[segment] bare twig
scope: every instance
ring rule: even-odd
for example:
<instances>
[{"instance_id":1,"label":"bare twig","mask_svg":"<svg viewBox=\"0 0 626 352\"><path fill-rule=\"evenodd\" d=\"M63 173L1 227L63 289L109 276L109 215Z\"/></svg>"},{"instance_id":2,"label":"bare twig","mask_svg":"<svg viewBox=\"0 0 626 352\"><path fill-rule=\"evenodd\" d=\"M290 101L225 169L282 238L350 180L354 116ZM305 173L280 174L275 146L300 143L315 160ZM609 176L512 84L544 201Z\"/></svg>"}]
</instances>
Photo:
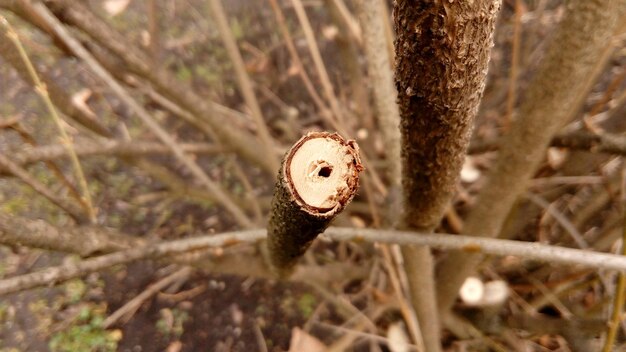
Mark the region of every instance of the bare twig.
<instances>
[{"instance_id":1,"label":"bare twig","mask_svg":"<svg viewBox=\"0 0 626 352\"><path fill-rule=\"evenodd\" d=\"M350 12L343 0L331 0L338 11L345 25L349 32L351 37L360 45L363 43L363 37L361 29L358 22Z\"/></svg>"},{"instance_id":2,"label":"bare twig","mask_svg":"<svg viewBox=\"0 0 626 352\"><path fill-rule=\"evenodd\" d=\"M398 128L400 121L399 109L396 103L397 95L394 85L391 60L386 49L387 45L384 33L384 24L379 12L380 6L380 0L361 0L362 11L361 18L364 30L365 50L368 66L368 74L372 82L372 87L379 125L384 139L387 162L387 173L391 190L392 202L401 203L399 192L401 185L400 132ZM401 206L392 204L390 208L389 214L398 218ZM397 220L390 220L391 225L397 225Z\"/></svg>"},{"instance_id":3,"label":"bare twig","mask_svg":"<svg viewBox=\"0 0 626 352\"><path fill-rule=\"evenodd\" d=\"M322 322L313 322L314 325L320 327L328 329L332 331L337 331L343 334L353 335L380 343L387 345L393 344L391 343L388 338L381 336L352 329L346 328L341 326L337 326ZM406 344L407 351L425 351L419 347L421 346L411 344Z\"/></svg>"},{"instance_id":4,"label":"bare twig","mask_svg":"<svg viewBox=\"0 0 626 352\"><path fill-rule=\"evenodd\" d=\"M400 308L405 320L409 332L416 345L419 346L418 351L425 351L423 339L419 323L415 310L408 299L407 294L400 281L399 275L396 268L389 245L383 245L382 250L384 262L388 273L389 278L398 298Z\"/></svg>"},{"instance_id":5,"label":"bare twig","mask_svg":"<svg viewBox=\"0 0 626 352\"><path fill-rule=\"evenodd\" d=\"M304 33L311 55L327 100L329 101L331 109L336 119L341 125L345 126L344 114L338 99L334 91L333 86L320 53L313 30L301 0L292 0L293 6ZM338 131L344 135L347 135L341 131Z\"/></svg>"},{"instance_id":6,"label":"bare twig","mask_svg":"<svg viewBox=\"0 0 626 352\"><path fill-rule=\"evenodd\" d=\"M0 244L11 246L21 245L34 248L56 251L75 253L82 256L88 256L97 253L107 253L126 249L132 246L140 246L145 244L145 240L115 232L106 228L97 226L66 227L62 229L49 224L42 220L32 220L7 214L0 212Z\"/></svg>"},{"instance_id":7,"label":"bare twig","mask_svg":"<svg viewBox=\"0 0 626 352\"><path fill-rule=\"evenodd\" d=\"M12 41L19 53L22 60L26 66L30 76L34 84L35 90L41 97L60 134L62 145L66 148L71 160L74 171L81 190L83 202L80 205L84 205L88 218L92 223L96 223L96 212L94 208L91 196L82 167L74 150L72 141L65 129L63 122L56 109L51 99L46 86L40 79L21 42L18 35L6 19L0 15L0 24L5 28L7 37Z\"/></svg>"},{"instance_id":8,"label":"bare twig","mask_svg":"<svg viewBox=\"0 0 626 352\"><path fill-rule=\"evenodd\" d=\"M50 160L45 162L46 165L51 171L67 189L70 196L71 196L85 208L84 200L80 194L79 190L70 182L61 169L56 163ZM37 142L35 138L20 125L20 123L17 123L11 126L11 128L20 135L21 139L27 144L33 146L37 146ZM60 146L63 151L67 151L67 148ZM11 158L13 162L19 165L14 158ZM7 154L13 156L12 152L11 154ZM24 146L21 148L26 149Z\"/></svg>"},{"instance_id":9,"label":"bare twig","mask_svg":"<svg viewBox=\"0 0 626 352\"><path fill-rule=\"evenodd\" d=\"M276 19L282 34L290 56L306 89L313 101L320 111L322 118L332 127L339 131L337 123L329 113L327 108L319 95L307 73L294 44L292 37L286 24L286 20L277 0L269 0L276 17Z\"/></svg>"},{"instance_id":10,"label":"bare twig","mask_svg":"<svg viewBox=\"0 0 626 352\"><path fill-rule=\"evenodd\" d=\"M368 66L368 75L372 81L372 87L378 120L378 124L382 131L387 162L387 174L390 188L387 200L388 208L386 212L387 226L398 227L402 212L401 182L400 131L398 127L400 123L399 109L396 103L397 95L394 85L391 59L388 54L385 30L384 18L380 15L381 4L379 0L361 0L360 5L362 26L364 30L365 50ZM388 269L391 281L400 301L401 310L404 315L413 341L420 346L420 350L424 351L424 342L421 326L418 321L427 321L430 327L439 328L433 321L434 319L423 314L416 316L416 312L421 313L426 311L436 315L436 309L426 310L416 306L416 302L433 306L428 298L420 297L419 293L429 291L434 293L434 285L419 292L410 292L408 297L412 298L412 305L407 302L407 292L403 290L390 254L390 248L384 245L382 249ZM431 334L429 327L424 327L426 333ZM399 266L398 270L407 270Z\"/></svg>"},{"instance_id":11,"label":"bare twig","mask_svg":"<svg viewBox=\"0 0 626 352\"><path fill-rule=\"evenodd\" d=\"M43 83L46 87L53 103L63 114L89 130L106 137L112 137L111 133L103 123L99 121L93 113L84 109L79 109L72 103L72 99L68 91L62 88L52 74L50 70L43 69L41 64L38 62L39 75ZM14 45L9 41L2 40L0 43L0 55L7 64L13 67L22 79L32 86L36 83L33 81L26 65L23 61L18 51L16 51Z\"/></svg>"},{"instance_id":12,"label":"bare twig","mask_svg":"<svg viewBox=\"0 0 626 352\"><path fill-rule=\"evenodd\" d=\"M0 170L3 169L17 177L26 184L28 185L40 194L62 209L78 222L81 223L87 220L83 214L85 213L73 203L67 201L66 199L55 194L45 185L30 175L27 170L24 169L0 153Z\"/></svg>"},{"instance_id":13,"label":"bare twig","mask_svg":"<svg viewBox=\"0 0 626 352\"><path fill-rule=\"evenodd\" d=\"M589 245L583 237L582 235L565 215L560 212L552 207L551 204L541 197L533 194L529 193L525 195L530 201L538 205L546 210L546 212L553 216L556 220L570 235L579 248L583 248L584 249L589 248Z\"/></svg>"},{"instance_id":14,"label":"bare twig","mask_svg":"<svg viewBox=\"0 0 626 352\"><path fill-rule=\"evenodd\" d=\"M92 13L90 9L81 2L66 0L59 0L46 3L57 15L69 24L80 28L97 42L117 55L124 63L124 69L132 72L150 81L158 91L195 115L198 119L206 121L219 137L224 144L229 146L243 157L261 167L269 174L275 173L276 169L266 154L274 152L265 149L252 134L237 128L232 124L225 124L223 110L221 106L198 95L193 88L177 80L173 74L165 69L151 65L147 55L128 42L124 36ZM33 13L24 8L29 2L21 2L12 8L19 15L34 23L42 22L40 18L31 18Z\"/></svg>"},{"instance_id":15,"label":"bare twig","mask_svg":"<svg viewBox=\"0 0 626 352\"><path fill-rule=\"evenodd\" d=\"M149 0L146 4L146 9L148 20L149 45L149 49L151 54L151 58L153 62L158 62L159 58L160 46L160 39L159 16L159 9L156 0Z\"/></svg>"},{"instance_id":16,"label":"bare twig","mask_svg":"<svg viewBox=\"0 0 626 352\"><path fill-rule=\"evenodd\" d=\"M220 140L207 122L200 119L195 115L182 108L176 103L170 100L153 89L147 84L144 85L139 85L144 93L157 103L170 112L186 121L197 128L208 137L209 137L211 141L218 142Z\"/></svg>"},{"instance_id":17,"label":"bare twig","mask_svg":"<svg viewBox=\"0 0 626 352\"><path fill-rule=\"evenodd\" d=\"M424 234L404 231L340 228L330 227L322 237L337 241L347 241L393 243L404 245L420 245L445 250L463 250L501 256L519 256L524 258L562 265L573 265L626 272L626 256L533 243L471 236L443 234ZM138 260L168 256L214 247L231 246L237 244L255 242L266 238L266 231L262 229L231 232L216 235L202 236L141 246L85 260L46 269L33 273L6 279L0 281L0 294L5 294L40 286L53 284L113 266Z\"/></svg>"},{"instance_id":18,"label":"bare twig","mask_svg":"<svg viewBox=\"0 0 626 352\"><path fill-rule=\"evenodd\" d=\"M247 73L244 62L228 23L228 18L223 8L220 0L210 0L209 4L219 32L228 54L232 62L237 78L239 88L249 109L251 110L252 116L254 118L259 135L269 153L266 157L269 158L271 163L278 169L279 163L277 156L273 153L274 147L274 143L262 113L261 108L255 95L251 80Z\"/></svg>"},{"instance_id":19,"label":"bare twig","mask_svg":"<svg viewBox=\"0 0 626 352\"><path fill-rule=\"evenodd\" d=\"M244 196L246 202L250 204L250 208L252 209L255 219L257 223L261 223L263 218L263 214L261 206L261 203L258 198L258 195L250 181L248 176L240 166L235 158L229 158L229 168L233 171L234 175L238 178L245 191Z\"/></svg>"},{"instance_id":20,"label":"bare twig","mask_svg":"<svg viewBox=\"0 0 626 352\"><path fill-rule=\"evenodd\" d=\"M123 305L105 319L102 323L103 328L106 329L117 323L121 318L130 316L139 309L144 302L157 293L177 281L187 277L191 274L192 269L188 267L184 267L154 283L149 286L141 293Z\"/></svg>"},{"instance_id":21,"label":"bare twig","mask_svg":"<svg viewBox=\"0 0 626 352\"><path fill-rule=\"evenodd\" d=\"M129 94L93 57L77 40L73 38L59 21L45 6L40 3L31 4L33 11L49 24L56 35L63 40L66 45L72 50L75 55L83 60L97 76L103 80L122 101L132 109L135 113L160 140L171 149L176 158L191 171L191 172L207 189L215 195L215 199L228 210L239 223L244 227L248 227L252 224L246 214L232 201L227 193L218 185L210 179L197 163L189 158L170 134L163 129L153 117L149 115L147 111L132 98Z\"/></svg>"},{"instance_id":22,"label":"bare twig","mask_svg":"<svg viewBox=\"0 0 626 352\"><path fill-rule=\"evenodd\" d=\"M211 247L222 246L229 243L233 244L238 243L248 237L260 239L264 236L263 230L251 236L246 232L234 236L205 238L206 242L190 241L175 243L169 243L166 247L162 244L158 245L150 245L104 255L84 260L78 263L72 263L56 267L46 269L33 273L9 279L4 282L0 281L0 293L10 293L18 290L56 283L104 269L114 265L123 264L142 259L151 258L155 258L171 254L177 254Z\"/></svg>"},{"instance_id":23,"label":"bare twig","mask_svg":"<svg viewBox=\"0 0 626 352\"><path fill-rule=\"evenodd\" d=\"M626 155L626 136L619 134L605 132L598 134L581 131L570 133L557 135L551 140L550 145L554 147L558 147L567 148L575 150L585 150L598 153L609 153L621 155ZM470 146L468 152L471 154L477 154L492 151L496 151L500 149L502 142L498 139L489 139L481 141L473 141Z\"/></svg>"},{"instance_id":24,"label":"bare twig","mask_svg":"<svg viewBox=\"0 0 626 352\"><path fill-rule=\"evenodd\" d=\"M515 12L513 18L513 33L511 55L511 64L509 78L509 83L506 104L506 114L503 123L505 130L508 129L513 118L513 112L515 105L517 95L516 93L518 72L519 70L519 57L521 37L521 20L523 9L521 0L515 0L515 6L514 4Z\"/></svg>"},{"instance_id":25,"label":"bare twig","mask_svg":"<svg viewBox=\"0 0 626 352\"><path fill-rule=\"evenodd\" d=\"M339 87L341 93L345 95L347 90L351 92L350 100L346 104L346 113L350 112L355 119L350 121L350 127L358 128L356 126L370 130L374 128L368 84L366 82L367 77L363 74L362 55L359 49L360 40L358 43L351 35L352 31L350 21L354 21L354 19L346 20L346 14L350 15L342 0L323 0L325 7L332 22L337 28L337 33L326 38L334 42L338 51L339 61L336 65L341 72L341 76L347 78L347 85L344 87ZM358 22L354 22L358 27Z\"/></svg>"},{"instance_id":26,"label":"bare twig","mask_svg":"<svg viewBox=\"0 0 626 352\"><path fill-rule=\"evenodd\" d=\"M602 352L610 352L613 347L621 321L624 319L623 314L624 305L626 300L626 273L620 272L618 275L618 281L614 296L611 316L609 321L607 324L607 335ZM626 166L623 170L621 191L622 193L622 207L624 218L623 223L621 245L621 254L626 257Z\"/></svg>"},{"instance_id":27,"label":"bare twig","mask_svg":"<svg viewBox=\"0 0 626 352\"><path fill-rule=\"evenodd\" d=\"M262 331L259 325L256 320L252 320L253 329L259 350L259 352L268 352L268 348Z\"/></svg>"},{"instance_id":28,"label":"bare twig","mask_svg":"<svg viewBox=\"0 0 626 352\"><path fill-rule=\"evenodd\" d=\"M102 142L74 144L74 149L77 156L83 157L109 155L118 156L137 156L165 154L171 153L171 149L162 143L137 141L131 142L110 140ZM30 148L24 148L17 150L11 152L12 160L16 165L27 165L39 161L49 161L69 157L67 150L63 145L47 145ZM186 153L197 154L214 154L223 152L224 149L208 143L186 143L180 144L180 148Z\"/></svg>"}]
</instances>

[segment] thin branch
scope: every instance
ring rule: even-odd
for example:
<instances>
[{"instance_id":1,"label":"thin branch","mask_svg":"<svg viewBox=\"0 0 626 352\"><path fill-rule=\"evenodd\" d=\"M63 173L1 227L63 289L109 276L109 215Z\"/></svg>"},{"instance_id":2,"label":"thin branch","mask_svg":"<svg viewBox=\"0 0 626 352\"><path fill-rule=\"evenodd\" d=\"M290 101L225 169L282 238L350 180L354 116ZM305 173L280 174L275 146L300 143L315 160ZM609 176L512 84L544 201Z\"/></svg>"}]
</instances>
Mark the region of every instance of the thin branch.
<instances>
[{"instance_id":1,"label":"thin branch","mask_svg":"<svg viewBox=\"0 0 626 352\"><path fill-rule=\"evenodd\" d=\"M330 79L318 47L313 30L301 0L292 0L293 7L304 32L305 37L317 72L325 95L330 104L331 109L336 119L340 124L345 126L345 121L338 98L335 94L332 83ZM341 134L346 135L343 131L339 131Z\"/></svg>"},{"instance_id":2,"label":"thin branch","mask_svg":"<svg viewBox=\"0 0 626 352\"><path fill-rule=\"evenodd\" d=\"M513 113L517 96L517 77L518 77L521 35L521 20L523 9L521 0L514 0L515 2L514 8L515 12L513 18L513 33L511 53L511 64L509 76L508 89L506 103L506 111L505 118L503 122L504 129L507 130L509 127L513 118Z\"/></svg>"},{"instance_id":3,"label":"thin branch","mask_svg":"<svg viewBox=\"0 0 626 352\"><path fill-rule=\"evenodd\" d=\"M159 59L161 33L159 24L160 17L159 8L156 0L148 0L146 4L146 11L148 19L149 46L150 55L153 62L157 62Z\"/></svg>"},{"instance_id":4,"label":"thin branch","mask_svg":"<svg viewBox=\"0 0 626 352\"><path fill-rule=\"evenodd\" d=\"M42 68L41 62L36 64L39 69L39 75L43 83L47 88L50 98L56 107L66 116L87 129L99 135L111 138L112 134L103 123L99 121L93 112L83 109L79 109L72 103L72 99L68 91L61 87L49 69ZM35 83L32 79L28 69L13 45L10 41L0 40L0 55L7 64L13 67L20 77L26 82L34 87Z\"/></svg>"},{"instance_id":5,"label":"thin branch","mask_svg":"<svg viewBox=\"0 0 626 352\"><path fill-rule=\"evenodd\" d=\"M89 220L84 216L84 212L73 203L66 200L66 199L55 194L45 185L30 175L27 170L24 169L4 156L3 154L0 154L0 170L4 169L5 170L16 177L53 203L66 212L79 223Z\"/></svg>"},{"instance_id":6,"label":"thin branch","mask_svg":"<svg viewBox=\"0 0 626 352\"><path fill-rule=\"evenodd\" d=\"M61 282L116 265L129 263L136 260L161 257L167 255L178 254L213 247L220 247L230 244L236 244L244 241L253 242L266 236L264 231L233 233L222 236L213 236L192 238L180 241L150 245L126 250L84 260L77 263L71 263L55 267L48 268L37 272L0 281L0 294L16 292L20 290Z\"/></svg>"},{"instance_id":7,"label":"thin branch","mask_svg":"<svg viewBox=\"0 0 626 352\"><path fill-rule=\"evenodd\" d=\"M586 241L583 236L566 216L559 211L553 208L550 203L541 197L531 193L528 193L524 196L532 202L543 208L548 213L554 217L555 219L570 235L579 248L588 249L589 245Z\"/></svg>"},{"instance_id":8,"label":"thin branch","mask_svg":"<svg viewBox=\"0 0 626 352\"><path fill-rule=\"evenodd\" d=\"M45 163L48 168L59 180L67 189L70 195L84 207L86 206L82 197L79 192L74 185L70 182L61 169L55 162L51 161L46 161ZM21 139L27 144L36 147L37 143L36 139L28 132L23 128L21 126L19 122L9 127L20 135ZM68 149L62 146L61 145L62 150L66 151ZM22 148L26 149L26 145L22 145ZM14 155L10 151L8 155ZM10 160L13 161L15 164L15 160Z\"/></svg>"},{"instance_id":9,"label":"thin branch","mask_svg":"<svg viewBox=\"0 0 626 352\"><path fill-rule=\"evenodd\" d=\"M402 285L398 272L392 256L390 245L381 245L381 251L383 255L384 263L392 286L397 296L400 309L407 325L407 329L416 345L419 346L418 351L424 351L424 345L423 338L418 319L414 308L411 304L408 298L408 285ZM398 270L404 270L399 266Z\"/></svg>"},{"instance_id":10,"label":"thin branch","mask_svg":"<svg viewBox=\"0 0 626 352\"><path fill-rule=\"evenodd\" d=\"M401 185L400 133L398 127L400 123L400 113L396 103L397 95L394 84L391 59L388 55L386 39L384 35L384 22L379 12L380 0L361 0L361 18L365 41L365 50L368 66L368 76L370 77L377 113L379 125L381 129L385 145L385 150L387 162L387 174L390 181L391 195L397 198L397 202L401 203L400 194L394 194L393 188L399 189ZM400 207L392 204L390 214L399 214ZM396 220L390 223L395 224Z\"/></svg>"},{"instance_id":11,"label":"thin branch","mask_svg":"<svg viewBox=\"0 0 626 352\"><path fill-rule=\"evenodd\" d=\"M233 171L234 176L238 178L244 190L244 197L245 201L249 204L254 216L256 222L260 224L263 220L263 213L261 203L258 198L258 195L254 187L250 181L248 176L240 166L235 158L229 158L228 163L228 168Z\"/></svg>"},{"instance_id":12,"label":"thin branch","mask_svg":"<svg viewBox=\"0 0 626 352\"><path fill-rule=\"evenodd\" d=\"M349 91L351 96L349 106L345 111L355 118L350 121L350 125L355 128L360 127L370 131L374 129L373 116L371 109L371 101L368 85L366 81L367 77L363 74L362 59L363 55L359 49L362 40L356 41L350 34L352 31L350 21L354 21L342 0L323 0L324 6L331 22L336 26L337 32L328 38L331 42L335 43L339 61L335 66L346 80L346 84L340 88L344 95ZM359 22L351 22L358 26ZM351 18L346 20L346 14Z\"/></svg>"},{"instance_id":13,"label":"thin branch","mask_svg":"<svg viewBox=\"0 0 626 352\"><path fill-rule=\"evenodd\" d=\"M365 38L365 51L368 67L368 75L371 80L378 124L382 132L385 149L387 168L387 174L390 187L386 202L388 206L386 213L387 225L396 228L400 223L402 211L401 182L402 173L401 169L400 132L398 128L400 121L399 107L396 103L397 95L394 84L391 60L389 56L387 39L385 35L385 20L380 14L381 0L361 0L360 5L360 16ZM435 329L439 328L432 318L439 313L434 309L425 310L419 308L416 302L422 302L426 305L430 305L427 297L422 297L421 292L434 292L434 282L430 287L426 287L421 291L408 292L403 290L392 260L389 247L385 245L382 249L388 269L392 284L399 298L402 313L405 317L410 334L414 342L420 346L420 351L424 349L423 329L426 334L431 334L431 327L420 328L419 321L428 321L430 326ZM399 265L398 270L404 271L407 269ZM406 299L412 297L412 302Z\"/></svg>"},{"instance_id":14,"label":"thin branch","mask_svg":"<svg viewBox=\"0 0 626 352\"><path fill-rule=\"evenodd\" d=\"M279 165L278 157L272 153L274 142L263 116L261 109L253 89L252 82L246 70L244 62L228 22L228 18L224 10L220 0L210 0L209 3L213 17L227 52L232 62L237 78L239 88L249 109L251 110L252 116L255 121L260 138L264 142L266 149L271 153L267 156L277 169Z\"/></svg>"},{"instance_id":15,"label":"thin branch","mask_svg":"<svg viewBox=\"0 0 626 352\"><path fill-rule=\"evenodd\" d=\"M275 173L276 169L267 156L274 151L264 149L264 145L259 144L255 136L242 129L238 129L232 123L224 123L223 107L198 95L189 85L182 83L168 70L151 65L147 55L129 42L124 35L120 33L94 14L90 9L81 2L66 0L58 0L45 3L65 22L80 29L86 33L98 43L119 57L123 62L124 69L150 81L158 91L192 113L199 119L207 122L219 137L224 144L229 146L243 157L261 167L269 174ZM35 15L23 8L27 6L21 2L12 8L17 14L36 24L42 21Z\"/></svg>"},{"instance_id":16,"label":"thin branch","mask_svg":"<svg viewBox=\"0 0 626 352\"><path fill-rule=\"evenodd\" d=\"M137 141L133 142L110 140L102 142L92 142L77 144L73 146L78 157L102 156L138 156L168 154L171 153L171 149L162 143ZM61 145L48 145L31 148L23 148L20 150L10 151L11 159L15 164L24 166L39 161L50 161L68 157L67 149ZM186 143L180 144L180 148L186 153L197 154L215 154L223 152L224 149L208 143ZM0 172L4 171L0 167Z\"/></svg>"},{"instance_id":17,"label":"thin branch","mask_svg":"<svg viewBox=\"0 0 626 352\"><path fill-rule=\"evenodd\" d=\"M61 229L42 220L34 220L10 215L0 212L0 244L10 246L20 245L29 247L62 252L75 253L81 256L88 256L97 253L107 253L127 249L133 246L141 246L145 244L145 240L115 232L104 227L96 226L65 227Z\"/></svg>"},{"instance_id":18,"label":"thin branch","mask_svg":"<svg viewBox=\"0 0 626 352\"><path fill-rule=\"evenodd\" d=\"M163 108L186 121L190 124L197 128L214 142L219 142L220 140L215 133L209 124L205 121L198 118L193 114L182 108L176 103L170 100L156 91L148 84L139 84L141 91Z\"/></svg>"},{"instance_id":19,"label":"thin branch","mask_svg":"<svg viewBox=\"0 0 626 352\"><path fill-rule=\"evenodd\" d=\"M184 267L152 284L143 291L107 317L102 323L102 328L107 329L124 317L130 316L140 308L142 304L152 296L169 286L173 283L187 277L191 274L192 269L188 267Z\"/></svg>"},{"instance_id":20,"label":"thin branch","mask_svg":"<svg viewBox=\"0 0 626 352\"><path fill-rule=\"evenodd\" d=\"M358 22L350 12L343 0L331 0L338 11L345 26L353 39L360 45L363 43L363 37L361 29Z\"/></svg>"},{"instance_id":21,"label":"thin branch","mask_svg":"<svg viewBox=\"0 0 626 352\"><path fill-rule=\"evenodd\" d=\"M277 1L278 0L268 0L274 12L280 30L283 37L293 64L295 65L299 75L306 89L313 101L320 111L322 118L332 127L339 131L337 123L327 111L328 109L317 92L306 71L294 44L293 40L286 23L284 15Z\"/></svg>"},{"instance_id":22,"label":"thin branch","mask_svg":"<svg viewBox=\"0 0 626 352\"><path fill-rule=\"evenodd\" d=\"M433 234L388 230L380 230L330 227L321 237L328 240L341 241L392 243L403 245L421 245L443 250L462 250L500 256L517 256L527 259L562 265L579 265L585 267L626 272L626 256L547 245L538 243L446 234ZM208 235L141 246L77 262L49 268L32 273L11 278L0 280L0 294L5 294L64 281L116 265L129 263L133 261L167 256L216 247L226 247L243 243L252 243L265 239L267 232L263 229L229 232L218 235Z\"/></svg>"},{"instance_id":23,"label":"thin branch","mask_svg":"<svg viewBox=\"0 0 626 352\"><path fill-rule=\"evenodd\" d=\"M614 296L611 316L607 326L607 335L602 352L611 352L617 335L620 324L624 318L623 313L624 306L626 299L626 273L620 272L618 275L618 281ZM624 218L622 226L621 255L626 257L626 167L624 167L623 172L621 189L623 214Z\"/></svg>"},{"instance_id":24,"label":"thin branch","mask_svg":"<svg viewBox=\"0 0 626 352\"><path fill-rule=\"evenodd\" d=\"M61 137L62 145L66 148L74 169L75 175L81 189L82 199L81 205L84 205L87 214L89 219L92 223L96 223L96 214L91 196L82 167L74 150L72 140L66 131L62 120L58 113L56 108L51 99L46 85L42 82L26 52L20 40L18 35L7 20L2 16L0 16L0 22L6 31L6 35L16 48L27 69L32 81L33 81L35 90L41 97L45 104L48 111L58 130Z\"/></svg>"},{"instance_id":25,"label":"thin branch","mask_svg":"<svg viewBox=\"0 0 626 352\"><path fill-rule=\"evenodd\" d=\"M140 105L131 97L124 87L121 86L93 57L76 39L74 39L54 15L41 3L36 3L31 5L33 11L39 15L51 27L54 32L72 51L75 55L83 60L93 72L109 86L112 90L126 105L130 107L145 125L166 145L171 149L175 157L184 165L188 168L191 172L210 192L214 194L216 199L235 219L240 224L245 227L249 227L252 223L244 212L236 205L225 191L217 184L211 180L195 161L189 158L170 134L162 128L154 118Z\"/></svg>"},{"instance_id":26,"label":"thin branch","mask_svg":"<svg viewBox=\"0 0 626 352\"><path fill-rule=\"evenodd\" d=\"M553 147L567 148L575 150L584 150L597 153L608 153L620 155L626 155L626 136L621 134L609 133L602 133L598 134L581 131L571 133L556 135L549 144ZM488 139L480 141L472 141L468 152L471 154L477 154L486 152L499 150L501 146L501 139Z\"/></svg>"}]
</instances>

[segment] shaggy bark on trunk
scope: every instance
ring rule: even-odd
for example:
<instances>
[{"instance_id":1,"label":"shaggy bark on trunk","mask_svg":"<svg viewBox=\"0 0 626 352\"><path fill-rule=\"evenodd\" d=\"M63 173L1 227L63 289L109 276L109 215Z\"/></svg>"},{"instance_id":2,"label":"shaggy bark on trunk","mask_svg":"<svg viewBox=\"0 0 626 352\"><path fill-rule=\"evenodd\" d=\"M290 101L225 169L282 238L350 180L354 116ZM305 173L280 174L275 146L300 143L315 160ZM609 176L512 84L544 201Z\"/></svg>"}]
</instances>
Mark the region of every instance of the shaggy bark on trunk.
<instances>
[{"instance_id":1,"label":"shaggy bark on trunk","mask_svg":"<svg viewBox=\"0 0 626 352\"><path fill-rule=\"evenodd\" d=\"M334 219L354 197L358 188L358 174L362 169L357 145L353 140L346 141L336 133L318 132L311 132L299 140L286 154L280 167L271 207L271 213L268 225L268 243L269 261L279 276L283 277L290 274L299 257L303 255L317 235L324 231Z\"/></svg>"},{"instance_id":2,"label":"shaggy bark on trunk","mask_svg":"<svg viewBox=\"0 0 626 352\"><path fill-rule=\"evenodd\" d=\"M571 1L543 62L536 72L534 80L526 92L524 101L519 108L519 118L513 122L508 134L502 138L503 143L495 165L490 174L486 183L465 223L464 234L479 234L491 237L497 236L507 216L543 159L551 139L566 122L568 115L568 108L576 99L597 58L613 32L616 21L616 5L624 0ZM460 287L467 276L471 274L482 259L481 255L462 253L451 253L438 270L438 294L440 310L448 310L454 302Z\"/></svg>"},{"instance_id":3,"label":"shaggy bark on trunk","mask_svg":"<svg viewBox=\"0 0 626 352\"><path fill-rule=\"evenodd\" d=\"M485 86L486 75L496 18L501 2L497 0L442 2L397 0L394 4L394 19L397 37L395 44L396 58L396 83L401 116L402 154L402 175L404 194L404 226L422 232L431 232L438 226L451 199L469 142L472 124ZM405 246L403 253L413 301L424 337L426 351L440 351L439 325L434 288L432 255L427 247Z\"/></svg>"}]
</instances>

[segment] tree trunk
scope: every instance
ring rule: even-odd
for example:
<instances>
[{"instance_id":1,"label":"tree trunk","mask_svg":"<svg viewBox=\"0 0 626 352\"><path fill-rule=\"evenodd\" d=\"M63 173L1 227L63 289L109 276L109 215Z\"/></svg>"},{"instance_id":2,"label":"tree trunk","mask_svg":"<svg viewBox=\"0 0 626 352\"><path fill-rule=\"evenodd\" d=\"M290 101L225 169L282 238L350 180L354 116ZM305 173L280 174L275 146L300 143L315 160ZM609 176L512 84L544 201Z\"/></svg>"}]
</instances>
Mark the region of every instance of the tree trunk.
<instances>
[{"instance_id":1,"label":"tree trunk","mask_svg":"<svg viewBox=\"0 0 626 352\"><path fill-rule=\"evenodd\" d=\"M551 139L566 122L568 115L568 107L575 101L603 48L607 43L614 29L618 3L624 4L625 0L588 0L568 2L567 11L557 30L554 40L526 93L525 98L519 109L519 117L513 124L507 135L503 137L503 143L495 165L464 226L464 234L479 234L491 237L497 236L508 214L521 194L526 190L528 182L543 159ZM438 297L441 311L448 309L453 305L459 289L466 277L472 273L483 257L475 254L450 253L449 257L443 262L438 271Z\"/></svg>"},{"instance_id":2,"label":"tree trunk","mask_svg":"<svg viewBox=\"0 0 626 352\"><path fill-rule=\"evenodd\" d=\"M404 226L423 232L431 232L438 226L450 202L465 155L473 123L485 85L486 75L496 18L500 5L500 0L455 1L419 1L397 0L394 5L394 19L397 36L395 45L396 55L396 83L401 116L404 204ZM404 247L403 253L413 301L424 337L426 350L430 352L440 351L439 326L433 279L433 260L428 247Z\"/></svg>"}]
</instances>

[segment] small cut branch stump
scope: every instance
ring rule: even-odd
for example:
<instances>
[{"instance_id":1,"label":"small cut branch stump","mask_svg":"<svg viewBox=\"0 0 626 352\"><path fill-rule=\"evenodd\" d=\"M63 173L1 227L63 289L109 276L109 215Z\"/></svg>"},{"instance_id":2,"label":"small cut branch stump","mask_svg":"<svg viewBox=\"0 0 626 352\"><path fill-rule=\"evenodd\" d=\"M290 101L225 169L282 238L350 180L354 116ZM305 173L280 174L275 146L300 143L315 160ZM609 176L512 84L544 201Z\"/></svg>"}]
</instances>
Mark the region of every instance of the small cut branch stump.
<instances>
[{"instance_id":1,"label":"small cut branch stump","mask_svg":"<svg viewBox=\"0 0 626 352\"><path fill-rule=\"evenodd\" d=\"M311 132L304 136L287 151L279 171L272 201L271 212L268 227L268 251L270 264L279 276L284 277L290 274L299 257L303 255L314 239L329 226L333 218L338 215L354 197L358 188L359 171L363 171L356 142L351 140L346 141L336 133L320 132Z\"/></svg>"}]
</instances>

